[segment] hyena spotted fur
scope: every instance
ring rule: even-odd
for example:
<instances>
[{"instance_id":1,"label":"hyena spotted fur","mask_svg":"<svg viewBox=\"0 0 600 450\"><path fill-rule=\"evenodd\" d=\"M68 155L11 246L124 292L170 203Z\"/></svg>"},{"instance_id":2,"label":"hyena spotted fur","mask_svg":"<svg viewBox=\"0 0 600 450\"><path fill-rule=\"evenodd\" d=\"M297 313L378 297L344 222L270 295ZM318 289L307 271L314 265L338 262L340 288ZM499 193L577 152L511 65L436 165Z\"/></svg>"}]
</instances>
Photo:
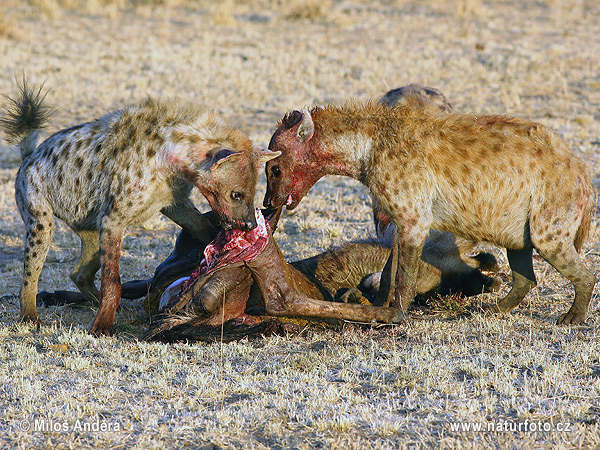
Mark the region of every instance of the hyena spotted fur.
<instances>
[{"instance_id":1,"label":"hyena spotted fur","mask_svg":"<svg viewBox=\"0 0 600 450\"><path fill-rule=\"evenodd\" d=\"M491 263L482 261L484 254L488 259L493 256L484 252L472 257L466 252L459 249L471 249L475 246L476 242L457 236L452 233L431 229L424 244L421 259L430 264L432 268L437 268L441 273L460 273L459 265L451 262L451 258L437 258L433 255L439 249L443 249L444 255L451 255L460 256L467 267L477 267ZM413 104L423 106L435 106L442 112L453 112L453 107L446 97L439 89L414 83L390 90L379 99L378 103L391 108L400 105ZM371 194L375 231L379 239L383 239L391 248L396 231L388 214L379 204L376 196ZM480 273L476 270L471 272L473 277L470 281L468 277L461 277L461 286L458 290L452 277L445 277L442 284L449 288L440 287L439 292L450 292L469 291L467 285L469 281L475 286L480 285L479 280ZM374 274L369 280L378 291L381 283L381 272ZM419 290L421 282L418 278L417 285L417 292L423 292ZM391 280L384 279L383 283L389 285ZM472 290L473 295L482 291L476 292ZM499 283L498 278L494 281Z\"/></svg>"},{"instance_id":2,"label":"hyena spotted fur","mask_svg":"<svg viewBox=\"0 0 600 450\"><path fill-rule=\"evenodd\" d=\"M414 83L390 90L379 99L378 103L391 108L399 105L403 105L409 102L422 105L420 106L431 105L436 106L441 112L452 112L454 109L444 94L438 89ZM381 208L375 195L371 194L374 221L377 236L380 237L390 238L385 234L395 234L395 230L393 226L388 228L391 223L391 219L387 213Z\"/></svg>"},{"instance_id":3,"label":"hyena spotted fur","mask_svg":"<svg viewBox=\"0 0 600 450\"><path fill-rule=\"evenodd\" d=\"M592 184L584 165L560 138L540 124L517 118L441 112L437 107L408 99L405 103L392 108L373 102L321 107L288 113L279 124L271 140L270 149L283 152L281 156L267 164L268 187L264 206L275 207L284 204L294 209L318 179L327 174L350 176L367 185L396 227L395 243L382 277L392 280L388 290L382 286L378 303L392 305L405 311L415 292L417 261L430 228L448 231L476 241L487 241L506 248L513 279L511 291L492 309L501 312L515 308L536 283L532 262L533 248L575 286L575 299L569 311L559 317L558 323L571 324L584 323L596 278L584 265L578 253L588 234L594 204Z\"/></svg>"},{"instance_id":4,"label":"hyena spotted fur","mask_svg":"<svg viewBox=\"0 0 600 450\"><path fill-rule=\"evenodd\" d=\"M44 126L49 116L41 90L34 90L23 80L18 98L12 99L1 124L8 138L19 146L23 161L15 179L16 201L26 228L24 274L20 296L22 320L37 321L36 298L38 281L52 238L53 215L61 219L79 235L82 244L80 258L70 276L86 298L101 303L90 333L110 335L121 294L119 269L122 239L126 226L142 222L160 211L199 238L214 228L191 203L189 195L194 185L204 195L223 226L249 230L256 226L253 204L259 165L278 154L253 147L248 137L209 112L190 103L148 100L105 115L93 121L75 126L58 132L36 147L38 131ZM94 283L94 275L101 268L100 293Z\"/></svg>"}]
</instances>

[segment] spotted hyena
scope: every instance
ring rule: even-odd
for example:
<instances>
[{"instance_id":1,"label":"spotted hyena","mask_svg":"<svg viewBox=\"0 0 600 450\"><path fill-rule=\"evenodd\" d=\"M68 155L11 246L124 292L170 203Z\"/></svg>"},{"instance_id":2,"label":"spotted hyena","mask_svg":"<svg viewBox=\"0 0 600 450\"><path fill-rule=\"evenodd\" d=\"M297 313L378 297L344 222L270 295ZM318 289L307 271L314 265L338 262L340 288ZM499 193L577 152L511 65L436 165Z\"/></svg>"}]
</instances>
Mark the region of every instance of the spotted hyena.
<instances>
[{"instance_id":1,"label":"spotted hyena","mask_svg":"<svg viewBox=\"0 0 600 450\"><path fill-rule=\"evenodd\" d=\"M441 112L438 107L409 99L392 109L374 102L321 107L289 112L279 123L270 143L269 149L282 152L282 156L267 163L268 187L264 204L269 207L284 205L294 209L318 179L327 174L345 175L357 179L368 187L396 226L394 249L383 271L392 282L387 292L382 286L379 301L405 310L414 295L416 280L416 263L430 228L448 231L476 241L486 241L505 247L513 276L512 290L494 307L494 311L508 311L516 306L536 283L532 262L533 248L575 286L575 299L570 310L558 318L558 323L584 323L596 278L583 264L578 253L588 234L593 207L592 184L583 164L560 138L540 124L517 118Z\"/></svg>"},{"instance_id":2,"label":"spotted hyena","mask_svg":"<svg viewBox=\"0 0 600 450\"><path fill-rule=\"evenodd\" d=\"M16 201L26 227L24 274L20 298L22 319L37 321L36 298L38 280L52 237L53 215L61 219L79 235L82 245L80 258L70 277L86 297L100 302L98 312L90 331L95 334L110 334L121 293L119 266L122 239L126 226L142 222L160 211L183 227L200 236L214 228L190 202L189 195L194 185L204 195L223 226L249 230L256 226L253 203L259 164L278 154L254 148L247 136L212 114L190 103L182 104L150 99L85 123L58 132L36 147L38 132L49 117L42 91L30 88L24 80L18 98L12 100L2 124L7 136L19 146L23 161L16 178ZM101 268L100 293L94 285L94 275Z\"/></svg>"}]
</instances>

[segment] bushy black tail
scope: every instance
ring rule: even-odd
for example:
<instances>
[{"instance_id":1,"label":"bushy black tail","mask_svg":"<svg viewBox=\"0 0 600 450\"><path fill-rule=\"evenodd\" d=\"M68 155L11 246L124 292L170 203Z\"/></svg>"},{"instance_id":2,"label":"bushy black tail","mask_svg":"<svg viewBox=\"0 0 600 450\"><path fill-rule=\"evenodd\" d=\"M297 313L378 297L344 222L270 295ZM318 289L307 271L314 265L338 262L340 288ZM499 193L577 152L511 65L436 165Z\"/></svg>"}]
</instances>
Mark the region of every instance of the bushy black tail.
<instances>
[{"instance_id":1,"label":"bushy black tail","mask_svg":"<svg viewBox=\"0 0 600 450\"><path fill-rule=\"evenodd\" d=\"M19 147L21 153L21 157L24 158L31 154L36 147L39 130L46 127L47 123L54 112L53 109L44 104L47 93L43 88L43 85L36 89L28 85L26 77L24 75L21 81L17 80L17 86L20 94L15 98L4 96L7 101L4 117L0 119L0 127L4 132L6 140L10 143Z\"/></svg>"}]
</instances>

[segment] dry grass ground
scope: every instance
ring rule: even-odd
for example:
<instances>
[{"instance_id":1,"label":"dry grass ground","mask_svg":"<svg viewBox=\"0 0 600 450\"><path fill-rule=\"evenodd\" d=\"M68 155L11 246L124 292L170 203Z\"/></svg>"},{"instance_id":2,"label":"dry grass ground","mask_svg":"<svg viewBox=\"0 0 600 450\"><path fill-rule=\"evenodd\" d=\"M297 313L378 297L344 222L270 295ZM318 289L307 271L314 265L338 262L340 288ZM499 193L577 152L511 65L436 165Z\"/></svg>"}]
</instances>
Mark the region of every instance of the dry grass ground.
<instances>
[{"instance_id":1,"label":"dry grass ground","mask_svg":"<svg viewBox=\"0 0 600 450\"><path fill-rule=\"evenodd\" d=\"M6 448L421 448L600 448L600 317L596 292L586 326L556 327L553 320L571 305L570 284L539 258L535 262L539 285L516 311L505 317L445 315L442 302L432 309L431 320L416 320L401 326L364 329L349 325L340 330L309 329L299 336L275 337L229 344L147 344L138 340L148 321L138 301L123 301L118 313L116 337L96 339L85 333L95 314L91 308L41 308L44 325L37 331L17 325L23 227L15 205L13 181L20 162L18 154L0 141L0 446ZM258 144L266 145L277 120L290 108L355 98L366 99L412 81L439 87L458 110L517 115L540 121L560 133L588 165L593 178L600 181L600 40L600 8L595 0L436 0L322 1L230 0L224 1L4 0L0 8L0 93L14 93L14 77L24 71L34 83L44 81L52 89L48 98L59 110L51 131L90 119L145 95L199 98L245 129ZM342 178L327 178L318 183L296 211L284 217L277 238L289 259L309 256L334 244L371 234L368 194L360 185ZM157 217L144 227L131 229L123 247L122 274L125 280L146 277L171 250L177 230L167 219ZM40 284L41 290L73 289L68 276L78 255L78 240L59 222ZM597 220L583 252L588 266L598 273L600 266ZM471 300L471 307L496 300L501 293ZM482 427L481 431L455 429L456 425ZM84 426L105 427L104 431L85 430ZM263 176L257 200L265 193Z\"/></svg>"}]
</instances>

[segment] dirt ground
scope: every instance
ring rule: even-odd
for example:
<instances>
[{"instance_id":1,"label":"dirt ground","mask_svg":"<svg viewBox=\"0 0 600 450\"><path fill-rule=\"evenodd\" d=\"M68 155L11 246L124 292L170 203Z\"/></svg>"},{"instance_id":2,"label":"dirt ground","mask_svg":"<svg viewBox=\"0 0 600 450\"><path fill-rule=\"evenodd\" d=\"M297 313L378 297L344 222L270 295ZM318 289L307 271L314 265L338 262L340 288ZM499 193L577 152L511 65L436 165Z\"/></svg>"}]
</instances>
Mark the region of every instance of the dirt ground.
<instances>
[{"instance_id":1,"label":"dirt ground","mask_svg":"<svg viewBox=\"0 0 600 450\"><path fill-rule=\"evenodd\" d=\"M554 321L573 302L571 285L539 257L534 258L538 285L517 310L507 315L458 317L447 311L430 311L433 320L414 320L403 325L364 328L349 324L338 330L306 329L302 334L226 344L149 344L138 340L149 322L139 300L121 300L114 337L96 339L85 333L96 312L90 307L40 308L43 325L37 330L17 323L24 229L14 201L14 179L21 160L18 153L0 139L0 446L8 448L396 448L556 448L600 448L600 316L596 289L586 325L559 328ZM48 133L91 119L146 96L193 98L203 102L246 131L257 144L266 146L277 122L289 108L377 97L389 90L415 81L441 89L456 110L514 115L539 121L561 135L588 167L596 186L600 183L600 6L594 0L444 0L430 1L262 0L210 2L205 0L4 0L0 6L0 93L15 94L15 78L22 73L51 89L47 101L58 109ZM288 260L303 258L349 240L373 235L368 191L353 180L331 177L321 180L294 212L284 215L276 237ZM146 278L171 251L178 229L167 218L157 216L141 227L128 229L122 260L122 280ZM40 282L40 290L75 289L68 276L79 255L79 239L57 219L54 238ZM597 275L600 270L599 227L595 217L590 238L582 252L585 262ZM496 301L508 289L509 283L499 292L470 299L472 307ZM505 271L509 272L503 250L493 249ZM261 204L266 182L261 177L256 202ZM202 211L209 207L197 194L194 201Z\"/></svg>"}]
</instances>

